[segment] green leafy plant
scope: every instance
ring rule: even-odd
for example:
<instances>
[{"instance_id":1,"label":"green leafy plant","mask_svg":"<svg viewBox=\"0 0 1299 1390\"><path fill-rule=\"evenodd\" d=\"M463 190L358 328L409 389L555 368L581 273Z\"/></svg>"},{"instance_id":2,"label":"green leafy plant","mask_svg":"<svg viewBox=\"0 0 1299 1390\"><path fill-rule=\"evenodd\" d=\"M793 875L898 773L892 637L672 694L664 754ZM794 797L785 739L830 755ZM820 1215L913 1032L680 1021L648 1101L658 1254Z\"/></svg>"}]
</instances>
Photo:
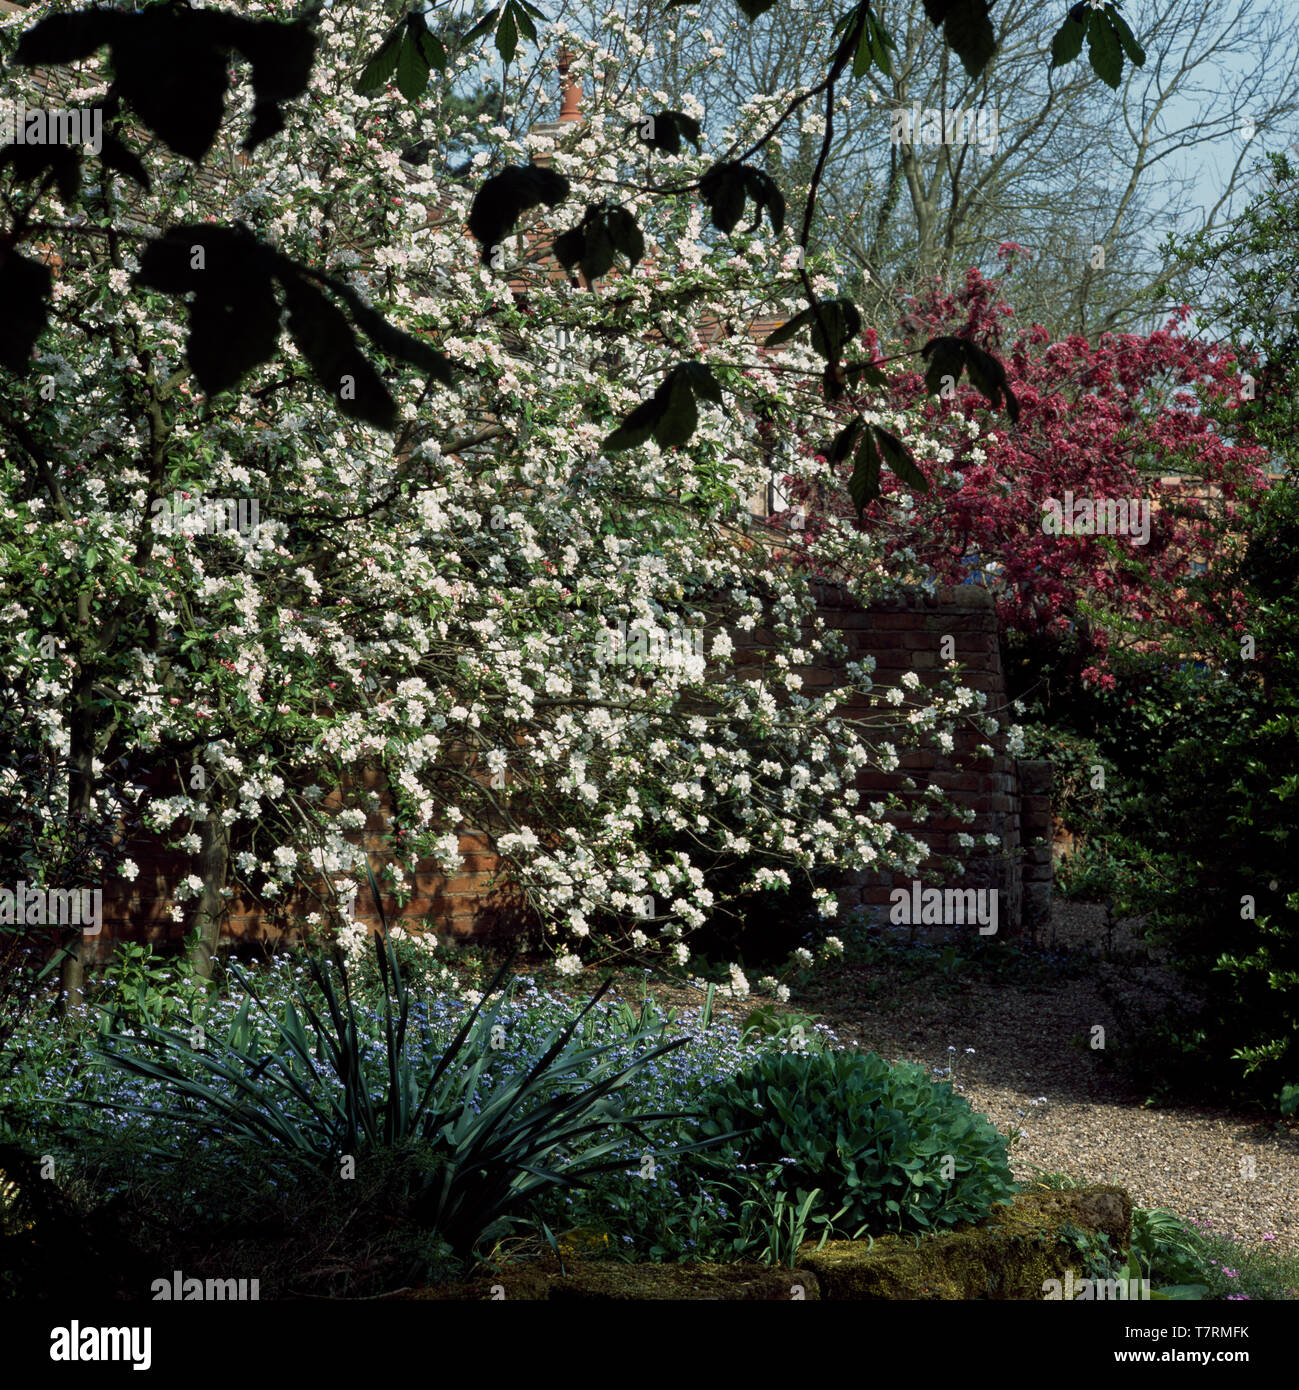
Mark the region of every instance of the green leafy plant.
<instances>
[{"instance_id":1,"label":"green leafy plant","mask_svg":"<svg viewBox=\"0 0 1299 1390\"><path fill-rule=\"evenodd\" d=\"M752 1181L751 1185L754 1195L744 1202L741 1211L742 1223L747 1225L756 1215L758 1228L765 1240L760 1257L766 1264L794 1269L796 1252L804 1242L810 1215L821 1194L820 1188L801 1195L801 1202L779 1190L773 1193L765 1181ZM830 1224L827 1220L821 1240L822 1247L829 1235Z\"/></svg>"},{"instance_id":2,"label":"green leafy plant","mask_svg":"<svg viewBox=\"0 0 1299 1390\"><path fill-rule=\"evenodd\" d=\"M1202 1242L1198 1234L1167 1209L1151 1209L1135 1208L1133 1212L1131 1246L1133 1259L1140 1264L1142 1276L1162 1285L1167 1284L1173 1287L1200 1287L1207 1290L1208 1271Z\"/></svg>"},{"instance_id":3,"label":"green leafy plant","mask_svg":"<svg viewBox=\"0 0 1299 1390\"><path fill-rule=\"evenodd\" d=\"M323 1008L300 986L279 1017L264 1005L252 980L236 966L229 973L248 996L224 1038L206 1038L195 1048L195 1035L145 1023L131 1041L110 1032L96 1055L110 1066L156 1083L179 1102L179 1109L113 1100L82 1103L201 1126L212 1134L260 1140L305 1165L330 1170L341 1158L413 1142L423 1157L417 1191L410 1194L415 1218L446 1239L458 1256L469 1254L482 1239L507 1232L543 1188L582 1186L596 1173L624 1165L625 1160L603 1160L618 1147L623 1129L643 1138L642 1126L696 1118L689 1111L625 1115L618 1092L644 1063L689 1043L689 1036L666 1042L619 1066L612 1046L572 1047L573 1034L610 985L608 981L564 1028L553 1030L540 1057L527 1069L508 1069L497 1020L510 992L500 990L512 960L506 961L441 1054L426 1026L418 1047L411 1044L411 1002L389 941L376 935L375 946L384 983L380 1044L370 1037L353 1003L342 958L335 961L339 984L313 956L306 961ZM256 1005L275 1042L268 1052L260 1042L249 1006ZM548 1167L552 1154L584 1141L581 1157ZM645 1019L639 1033L649 1042L662 1031L662 1021ZM706 1147L723 1139L712 1136L670 1154Z\"/></svg>"},{"instance_id":4,"label":"green leafy plant","mask_svg":"<svg viewBox=\"0 0 1299 1390\"><path fill-rule=\"evenodd\" d=\"M711 1093L699 1133L706 1137L742 1130L737 1146L741 1161L771 1167L773 1187L802 1203L812 1189L819 1189L804 1218L852 1237L891 1229L924 1231L979 1219L1016 1191L1006 1159L1006 1143L986 1117L977 1115L949 1083L932 1083L922 1067L904 1062L891 1065L874 1053L840 1052L768 1054Z\"/></svg>"},{"instance_id":5,"label":"green leafy plant","mask_svg":"<svg viewBox=\"0 0 1299 1390\"><path fill-rule=\"evenodd\" d=\"M108 1032L115 1016L138 1022L160 1023L192 1018L206 997L205 986L197 981L187 959L168 960L154 951L150 944L123 942L117 945L113 962L105 978L106 996L95 1001L101 1006L101 1032Z\"/></svg>"},{"instance_id":6,"label":"green leafy plant","mask_svg":"<svg viewBox=\"0 0 1299 1390\"><path fill-rule=\"evenodd\" d=\"M816 1020L809 1016L791 1011L779 1012L770 1005L760 1005L747 1015L742 1024L742 1037L746 1042L756 1037L765 1037L783 1049L798 1052L806 1051L818 1053L827 1051L827 1044L823 1036L818 1032Z\"/></svg>"}]
</instances>

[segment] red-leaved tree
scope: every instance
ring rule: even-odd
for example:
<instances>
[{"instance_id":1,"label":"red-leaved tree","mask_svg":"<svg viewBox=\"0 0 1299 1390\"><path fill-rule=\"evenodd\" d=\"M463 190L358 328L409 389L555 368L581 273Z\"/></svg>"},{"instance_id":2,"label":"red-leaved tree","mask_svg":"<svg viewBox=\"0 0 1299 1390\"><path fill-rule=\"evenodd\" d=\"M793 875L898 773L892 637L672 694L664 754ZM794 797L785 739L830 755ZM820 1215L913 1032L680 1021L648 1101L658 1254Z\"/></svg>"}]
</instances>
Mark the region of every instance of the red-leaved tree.
<instances>
[{"instance_id":1,"label":"red-leaved tree","mask_svg":"<svg viewBox=\"0 0 1299 1390\"><path fill-rule=\"evenodd\" d=\"M865 330L861 344L881 364L900 358L913 368L892 374L885 403L877 390L847 393L833 407L841 421L884 407L905 411L919 437L939 440L951 454L946 460L916 456L927 491L887 470L879 475L880 494L864 506L859 525L884 538L890 569L904 578L948 584L983 581L994 590L1007 641L1057 653L1083 683L1112 687L1111 661L1118 651L1195 651L1195 631L1209 616L1186 593L1187 576L1238 542L1242 520L1266 486L1266 451L1211 420L1201 409L1212 400L1230 414L1242 395L1241 371L1233 351L1179 333L1189 308L1149 335L1105 334L1094 344L1076 335L1055 343L1040 325L1010 333L1013 310L1003 298L1003 281L971 269L959 290L936 285L923 299L913 299L888 357L875 330ZM964 377L931 394L916 349L935 338L967 339L1003 361L1012 395L1000 413ZM828 553L817 548L827 506L851 517L855 510L845 487L822 488L790 478L789 493L807 513L805 561L817 573L832 572ZM798 441L802 453L826 458L829 441L823 424ZM1125 514L1108 503L1127 502L1128 534L1097 534ZM1000 249L1009 270L1019 248L1009 243ZM1148 535L1142 534L1140 502L1148 503ZM845 484L854 468L847 460L840 466ZM1087 501L1097 519L1087 534ZM1052 498L1067 522L1057 527Z\"/></svg>"}]
</instances>

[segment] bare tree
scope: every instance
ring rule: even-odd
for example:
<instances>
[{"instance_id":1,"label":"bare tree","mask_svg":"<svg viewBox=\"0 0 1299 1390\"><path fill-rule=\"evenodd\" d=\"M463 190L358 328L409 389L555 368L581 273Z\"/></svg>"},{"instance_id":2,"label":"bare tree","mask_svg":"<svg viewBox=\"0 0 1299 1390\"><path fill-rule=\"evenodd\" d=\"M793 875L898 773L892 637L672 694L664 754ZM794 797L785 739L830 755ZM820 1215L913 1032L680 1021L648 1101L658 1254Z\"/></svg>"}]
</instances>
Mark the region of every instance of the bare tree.
<instances>
[{"instance_id":1,"label":"bare tree","mask_svg":"<svg viewBox=\"0 0 1299 1390\"><path fill-rule=\"evenodd\" d=\"M838 250L869 320L890 324L907 293L973 265L994 270L998 246L1011 241L1028 249L1015 276L1017 309L1058 335L1146 327L1177 302L1178 267L1164 245L1169 234L1188 236L1230 217L1263 150L1288 144L1299 105L1299 37L1285 14L1261 0L1128 0L1123 11L1149 58L1142 69L1127 62L1116 94L1082 60L1051 70L1051 41L1064 13L1037 0L1004 0L993 9L999 51L977 79L970 79L927 18L921 0L877 0L876 12L896 43L890 77L873 68L840 101L829 177L821 185L815 228L817 242ZM669 9L652 0L624 0L618 8L635 38L611 32L589 6L561 0L556 16L576 30L600 36L610 54L606 84L638 78L677 101L690 90L706 107L705 129L717 146L743 103L756 94L776 96L809 87L824 76L836 11L815 0L784 0L751 24L730 0L704 0L695 10ZM808 115L800 130L766 154L768 172L781 179L796 217L819 139L817 117ZM1235 139L1235 159L1227 169L1205 161L1210 144ZM668 29L685 41L683 47L662 44Z\"/></svg>"}]
</instances>

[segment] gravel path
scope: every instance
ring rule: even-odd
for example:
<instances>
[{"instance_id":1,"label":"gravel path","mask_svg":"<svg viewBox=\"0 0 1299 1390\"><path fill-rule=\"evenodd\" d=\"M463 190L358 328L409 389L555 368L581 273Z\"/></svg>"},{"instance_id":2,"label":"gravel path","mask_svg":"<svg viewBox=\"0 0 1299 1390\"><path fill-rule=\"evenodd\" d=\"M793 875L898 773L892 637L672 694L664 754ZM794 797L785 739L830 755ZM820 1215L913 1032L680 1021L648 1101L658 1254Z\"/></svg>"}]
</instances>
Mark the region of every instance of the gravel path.
<instances>
[{"instance_id":1,"label":"gravel path","mask_svg":"<svg viewBox=\"0 0 1299 1390\"><path fill-rule=\"evenodd\" d=\"M1089 1043L1095 1025L1105 1028L1107 1043L1120 1041L1116 1021L1091 977L1054 984L1047 989L972 982L948 996L891 979L887 967L846 965L821 970L789 1005L821 1017L843 1045L857 1043L890 1059L917 1062L931 1069L954 1067L954 1080L973 1105L1004 1131L1015 1125L1025 1131L1011 1151L1015 1177L1030 1178L1035 1168L1068 1174L1084 1181L1123 1185L1137 1206L1169 1208L1184 1218L1205 1220L1251 1247L1273 1234L1272 1248L1299 1254L1299 1131L1279 1132L1265 1119L1241 1112L1189 1107L1146 1108L1146 1096L1103 1068ZM1105 947L1104 910L1059 902L1052 924L1055 945L1078 941ZM1169 978L1155 963L1143 968L1098 965L1097 970L1122 992L1166 985ZM651 988L662 1002L698 1008L699 991ZM1143 950L1119 924L1111 941L1117 952ZM740 1016L753 1007L749 1002L719 1004L719 1011Z\"/></svg>"},{"instance_id":2,"label":"gravel path","mask_svg":"<svg viewBox=\"0 0 1299 1390\"><path fill-rule=\"evenodd\" d=\"M1272 1247L1299 1254L1299 1132L1279 1133L1266 1119L1230 1111L1185 1107L1145 1108L1146 1096L1101 1067L1089 1044L1094 1025L1106 1028L1106 1042L1117 1041L1115 1020L1091 978L1066 982L1047 992L1004 986L975 985L953 997L895 998L888 1007L853 1006L850 979L792 1002L823 1016L843 1042L857 1042L888 1057L953 1070L964 1095L1003 1130L1016 1126L1026 1131L1011 1151L1016 1177L1029 1177L1034 1167L1124 1187L1139 1207L1168 1207L1182 1217L1206 1220L1251 1246L1272 1233ZM1105 943L1104 913L1100 908L1059 903L1052 923L1055 942ZM1168 982L1159 967L1121 971L1101 964L1101 973L1125 991ZM1120 924L1112 942L1119 951L1138 948ZM851 977L852 966L835 973Z\"/></svg>"}]
</instances>

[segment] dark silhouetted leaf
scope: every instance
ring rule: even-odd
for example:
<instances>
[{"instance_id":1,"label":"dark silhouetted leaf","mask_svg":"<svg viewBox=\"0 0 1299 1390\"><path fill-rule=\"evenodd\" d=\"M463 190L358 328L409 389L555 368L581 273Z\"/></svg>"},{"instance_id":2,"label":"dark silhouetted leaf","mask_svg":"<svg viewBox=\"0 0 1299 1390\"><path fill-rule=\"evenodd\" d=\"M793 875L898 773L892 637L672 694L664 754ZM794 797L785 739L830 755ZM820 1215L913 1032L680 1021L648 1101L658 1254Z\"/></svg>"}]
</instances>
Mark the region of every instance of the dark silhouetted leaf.
<instances>
[{"instance_id":1,"label":"dark silhouetted leaf","mask_svg":"<svg viewBox=\"0 0 1299 1390\"><path fill-rule=\"evenodd\" d=\"M248 372L274 355L280 333L280 309L273 289L276 281L282 286L289 331L323 387L333 395L343 413L383 428L393 428L397 409L378 374L362 353L346 316L292 262L259 242L243 227L228 228L205 224L175 227L145 246L135 283L173 296L192 293L187 357L201 388L210 395L233 388ZM428 344L396 328L363 302L350 285L329 285L351 312L354 323L381 351L449 385L453 379L450 362Z\"/></svg>"},{"instance_id":2,"label":"dark silhouetted leaf","mask_svg":"<svg viewBox=\"0 0 1299 1390\"><path fill-rule=\"evenodd\" d=\"M929 492L929 482L916 464L908 449L898 437L877 425L872 427L880 454L891 471L916 492Z\"/></svg>"},{"instance_id":3,"label":"dark silhouetted leaf","mask_svg":"<svg viewBox=\"0 0 1299 1390\"><path fill-rule=\"evenodd\" d=\"M946 43L959 57L968 75L974 77L979 75L994 55L997 47L995 35L989 15L990 7L987 0L923 0L926 13L934 27L942 26Z\"/></svg>"},{"instance_id":4,"label":"dark silhouetted leaf","mask_svg":"<svg viewBox=\"0 0 1299 1390\"><path fill-rule=\"evenodd\" d=\"M602 448L612 453L641 445L650 439L666 408L666 401L660 398L660 394L657 390L654 395L631 412L617 429L607 436L603 442Z\"/></svg>"},{"instance_id":5,"label":"dark silhouetted leaf","mask_svg":"<svg viewBox=\"0 0 1299 1390\"><path fill-rule=\"evenodd\" d=\"M135 14L100 11L52 17L37 24L21 39L16 60L28 65L66 64L85 58L107 44L117 93L173 151L199 162L211 148L223 115L228 82L228 55L232 49L242 53L253 67L254 121L243 148L252 148L284 127L279 104L306 90L316 39L307 21L252 20L224 12L157 5Z\"/></svg>"},{"instance_id":6,"label":"dark silhouetted leaf","mask_svg":"<svg viewBox=\"0 0 1299 1390\"><path fill-rule=\"evenodd\" d=\"M953 387L958 382L965 364L964 341L953 336L940 336L929 340L921 350L922 358L928 363L924 378L926 392L941 396L945 378L950 377Z\"/></svg>"},{"instance_id":7,"label":"dark silhouetted leaf","mask_svg":"<svg viewBox=\"0 0 1299 1390\"><path fill-rule=\"evenodd\" d=\"M849 493L857 507L859 520L869 503L880 496L880 481L881 459L873 431L868 428L863 431L854 462L853 472L849 482Z\"/></svg>"},{"instance_id":8,"label":"dark silhouetted leaf","mask_svg":"<svg viewBox=\"0 0 1299 1390\"><path fill-rule=\"evenodd\" d=\"M105 132L102 138L100 158L105 166L130 178L146 191L150 190L151 184L147 171L138 156L115 135Z\"/></svg>"},{"instance_id":9,"label":"dark silhouetted leaf","mask_svg":"<svg viewBox=\"0 0 1299 1390\"><path fill-rule=\"evenodd\" d=\"M465 36L465 43L471 43L492 30L496 23L501 12L501 6L496 6L483 17Z\"/></svg>"},{"instance_id":10,"label":"dark silhouetted leaf","mask_svg":"<svg viewBox=\"0 0 1299 1390\"><path fill-rule=\"evenodd\" d=\"M698 410L689 380L679 368L670 375L666 406L654 431L655 438L661 447L675 447L685 444L693 434L698 422Z\"/></svg>"},{"instance_id":11,"label":"dark silhouetted leaf","mask_svg":"<svg viewBox=\"0 0 1299 1390\"><path fill-rule=\"evenodd\" d=\"M418 40L420 51L429 66L430 70L445 71L449 60L445 46L438 36L426 28L423 33L419 35Z\"/></svg>"},{"instance_id":12,"label":"dark silhouetted leaf","mask_svg":"<svg viewBox=\"0 0 1299 1390\"><path fill-rule=\"evenodd\" d=\"M792 340L806 326L813 321L813 311L809 308L801 311L792 318L774 330L764 341L764 346L770 347L777 346Z\"/></svg>"},{"instance_id":13,"label":"dark silhouetted leaf","mask_svg":"<svg viewBox=\"0 0 1299 1390\"><path fill-rule=\"evenodd\" d=\"M1123 52L1118 35L1109 19L1109 11L1092 10L1087 27L1088 55L1090 64L1097 76L1114 90L1120 85L1123 63Z\"/></svg>"},{"instance_id":14,"label":"dark silhouetted leaf","mask_svg":"<svg viewBox=\"0 0 1299 1390\"><path fill-rule=\"evenodd\" d=\"M396 83L399 91L408 102L417 102L427 89L430 75L430 67L418 42L408 34L403 37L398 54L396 66Z\"/></svg>"},{"instance_id":15,"label":"dark silhouetted leaf","mask_svg":"<svg viewBox=\"0 0 1299 1390\"><path fill-rule=\"evenodd\" d=\"M568 195L570 184L565 177L549 169L538 166L511 166L486 181L475 196L468 218L469 229L481 245L484 265L490 261L492 248L508 236L523 213L543 203L554 208Z\"/></svg>"},{"instance_id":16,"label":"dark silhouetted leaf","mask_svg":"<svg viewBox=\"0 0 1299 1390\"><path fill-rule=\"evenodd\" d=\"M712 224L726 235L735 229L743 213L745 197L745 182L743 166L736 162L726 162L715 165L705 173L700 183L700 194L709 209Z\"/></svg>"},{"instance_id":17,"label":"dark silhouetted leaf","mask_svg":"<svg viewBox=\"0 0 1299 1390\"><path fill-rule=\"evenodd\" d=\"M679 365L676 369L690 386L695 395L719 405L723 404L722 386L717 381L711 369L707 365L697 362L687 362Z\"/></svg>"},{"instance_id":18,"label":"dark silhouetted leaf","mask_svg":"<svg viewBox=\"0 0 1299 1390\"><path fill-rule=\"evenodd\" d=\"M837 433L826 451L827 462L833 467L841 463L852 453L863 426L861 418L855 418Z\"/></svg>"},{"instance_id":19,"label":"dark silhouetted leaf","mask_svg":"<svg viewBox=\"0 0 1299 1390\"><path fill-rule=\"evenodd\" d=\"M553 248L559 262L570 270L576 264L589 284L613 269L616 253L622 253L634 266L644 255L644 240L634 217L624 207L588 206L580 225L559 235L554 241Z\"/></svg>"},{"instance_id":20,"label":"dark silhouetted leaf","mask_svg":"<svg viewBox=\"0 0 1299 1390\"><path fill-rule=\"evenodd\" d=\"M309 23L302 21L287 24L264 20L239 20L227 30L230 46L244 56L251 65L254 100L252 126L241 147L249 152L284 129L284 119L280 105L303 94L308 88L317 39Z\"/></svg>"},{"instance_id":21,"label":"dark silhouetted leaf","mask_svg":"<svg viewBox=\"0 0 1299 1390\"><path fill-rule=\"evenodd\" d=\"M392 429L397 419L396 405L380 378L361 352L344 315L321 292L301 278L288 276L283 281L288 316L287 328L321 385L334 399L342 413L383 429Z\"/></svg>"},{"instance_id":22,"label":"dark silhouetted leaf","mask_svg":"<svg viewBox=\"0 0 1299 1390\"><path fill-rule=\"evenodd\" d=\"M347 305L355 324L375 346L395 360L406 363L445 385L454 384L454 374L451 361L426 342L391 325L376 311L364 303L349 285L331 283L331 290Z\"/></svg>"},{"instance_id":23,"label":"dark silhouetted leaf","mask_svg":"<svg viewBox=\"0 0 1299 1390\"><path fill-rule=\"evenodd\" d=\"M964 347L967 367L971 383L990 401L994 408L1000 408L1004 395L1007 411L1013 422L1017 422L1019 413L1018 402L1010 388L1004 366L995 356L981 349L972 342L966 341Z\"/></svg>"},{"instance_id":24,"label":"dark silhouetted leaf","mask_svg":"<svg viewBox=\"0 0 1299 1390\"><path fill-rule=\"evenodd\" d=\"M632 123L641 142L650 148L674 155L681 153L683 139L694 145L697 149L701 148L702 138L698 120L675 110L655 113L639 123Z\"/></svg>"},{"instance_id":25,"label":"dark silhouetted leaf","mask_svg":"<svg viewBox=\"0 0 1299 1390\"><path fill-rule=\"evenodd\" d=\"M80 146L49 143L9 145L0 150L0 168L11 167L17 180L24 183L33 182L52 172L62 202L73 203L78 199L82 153Z\"/></svg>"},{"instance_id":26,"label":"dark silhouetted leaf","mask_svg":"<svg viewBox=\"0 0 1299 1390\"><path fill-rule=\"evenodd\" d=\"M767 211L774 230L779 235L783 228L786 203L783 194L773 179L763 171L745 166L744 170L745 188L748 195L755 203L756 211L751 231L756 231L760 223L763 209Z\"/></svg>"},{"instance_id":27,"label":"dark silhouetted leaf","mask_svg":"<svg viewBox=\"0 0 1299 1390\"><path fill-rule=\"evenodd\" d=\"M929 340L920 351L928 364L925 375L926 391L941 396L945 378L951 378L953 386L958 381L962 370L967 370L972 385L984 395L995 408L1000 408L1004 397L1007 411L1013 422L1018 422L1019 410L1018 402L1009 385L1004 366L997 358L967 339L950 336L942 336Z\"/></svg>"},{"instance_id":28,"label":"dark silhouetted leaf","mask_svg":"<svg viewBox=\"0 0 1299 1390\"><path fill-rule=\"evenodd\" d=\"M274 357L280 334L280 310L269 274L250 275L246 270L237 277L213 274L210 286L196 295L190 307L187 358L200 388L211 397L236 387L246 374Z\"/></svg>"},{"instance_id":29,"label":"dark silhouetted leaf","mask_svg":"<svg viewBox=\"0 0 1299 1390\"><path fill-rule=\"evenodd\" d=\"M650 398L632 411L620 426L603 441L602 448L611 452L621 451L644 443L652 437L663 448L681 445L688 441L697 426L697 396L721 405L722 389L710 369L704 363L679 363L672 369Z\"/></svg>"},{"instance_id":30,"label":"dark silhouetted leaf","mask_svg":"<svg viewBox=\"0 0 1299 1390\"><path fill-rule=\"evenodd\" d=\"M1054 37L1052 43L1052 68L1061 67L1075 60L1081 52L1086 33L1086 21L1087 7L1083 4L1077 4L1070 11L1065 21Z\"/></svg>"},{"instance_id":31,"label":"dark silhouetted leaf","mask_svg":"<svg viewBox=\"0 0 1299 1390\"><path fill-rule=\"evenodd\" d=\"M242 230L202 224L170 228L163 237L147 244L134 282L167 294L195 294L190 307L186 356L201 389L210 396L233 388L250 371L273 357L279 339L279 310L273 287L274 254Z\"/></svg>"},{"instance_id":32,"label":"dark silhouetted leaf","mask_svg":"<svg viewBox=\"0 0 1299 1390\"><path fill-rule=\"evenodd\" d=\"M66 65L88 58L104 46L113 42L133 17L102 9L97 9L47 17L22 34L15 56L15 61L26 66Z\"/></svg>"},{"instance_id":33,"label":"dark silhouetted leaf","mask_svg":"<svg viewBox=\"0 0 1299 1390\"><path fill-rule=\"evenodd\" d=\"M838 357L845 344L860 335L862 328L861 314L852 300L847 298L838 298L819 302L819 316L815 308L811 312L811 345L818 354L832 361ZM828 344L822 326L823 323L831 336Z\"/></svg>"},{"instance_id":34,"label":"dark silhouetted leaf","mask_svg":"<svg viewBox=\"0 0 1299 1390\"><path fill-rule=\"evenodd\" d=\"M26 375L30 368L33 349L48 325L47 302L52 286L52 274L48 266L24 257L11 248L0 247L0 365L19 377Z\"/></svg>"},{"instance_id":35,"label":"dark silhouetted leaf","mask_svg":"<svg viewBox=\"0 0 1299 1390\"><path fill-rule=\"evenodd\" d=\"M769 10L775 4L775 0L736 0L737 6L750 21L754 21Z\"/></svg>"},{"instance_id":36,"label":"dark silhouetted leaf","mask_svg":"<svg viewBox=\"0 0 1299 1390\"><path fill-rule=\"evenodd\" d=\"M404 32L399 32L384 42L376 54L368 60L355 84L354 90L358 93L363 94L383 87L396 71L404 40Z\"/></svg>"},{"instance_id":37,"label":"dark silhouetted leaf","mask_svg":"<svg viewBox=\"0 0 1299 1390\"><path fill-rule=\"evenodd\" d=\"M1116 8L1108 12L1108 17L1122 47L1134 65L1141 68L1145 62L1145 52L1121 14Z\"/></svg>"},{"instance_id":38,"label":"dark silhouetted leaf","mask_svg":"<svg viewBox=\"0 0 1299 1390\"><path fill-rule=\"evenodd\" d=\"M845 376L849 383L857 381L881 388L888 388L890 384L887 374L877 365L873 363L856 363L845 368Z\"/></svg>"},{"instance_id":39,"label":"dark silhouetted leaf","mask_svg":"<svg viewBox=\"0 0 1299 1390\"><path fill-rule=\"evenodd\" d=\"M504 63L508 64L513 60L518 44L518 27L513 6L506 4L495 37L495 45Z\"/></svg>"}]
</instances>

